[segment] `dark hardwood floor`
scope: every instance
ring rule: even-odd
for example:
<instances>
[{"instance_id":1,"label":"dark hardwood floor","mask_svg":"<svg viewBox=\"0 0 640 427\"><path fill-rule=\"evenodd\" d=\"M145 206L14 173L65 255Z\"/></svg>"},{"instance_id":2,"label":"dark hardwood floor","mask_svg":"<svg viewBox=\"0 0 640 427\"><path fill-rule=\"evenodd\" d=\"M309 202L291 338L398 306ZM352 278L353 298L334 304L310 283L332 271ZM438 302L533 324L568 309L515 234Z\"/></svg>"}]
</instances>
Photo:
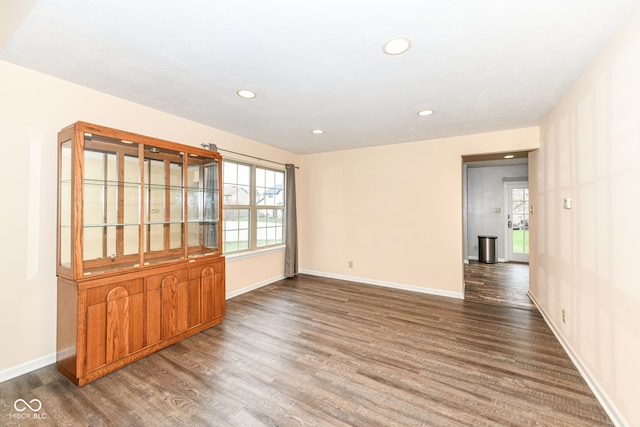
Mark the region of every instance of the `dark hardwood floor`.
<instances>
[{"instance_id":1,"label":"dark hardwood floor","mask_svg":"<svg viewBox=\"0 0 640 427\"><path fill-rule=\"evenodd\" d=\"M56 371L53 365L0 384L0 425L131 426L265 426L588 426L611 425L605 413L537 311L458 300L305 275L284 280L229 300L225 322L78 389ZM43 408L37 413L42 419L17 419L14 401L39 399Z\"/></svg>"},{"instance_id":2,"label":"dark hardwood floor","mask_svg":"<svg viewBox=\"0 0 640 427\"><path fill-rule=\"evenodd\" d=\"M529 265L521 263L508 263L488 264L471 261L464 266L465 300L469 301L537 310L528 296L529 284Z\"/></svg>"}]
</instances>

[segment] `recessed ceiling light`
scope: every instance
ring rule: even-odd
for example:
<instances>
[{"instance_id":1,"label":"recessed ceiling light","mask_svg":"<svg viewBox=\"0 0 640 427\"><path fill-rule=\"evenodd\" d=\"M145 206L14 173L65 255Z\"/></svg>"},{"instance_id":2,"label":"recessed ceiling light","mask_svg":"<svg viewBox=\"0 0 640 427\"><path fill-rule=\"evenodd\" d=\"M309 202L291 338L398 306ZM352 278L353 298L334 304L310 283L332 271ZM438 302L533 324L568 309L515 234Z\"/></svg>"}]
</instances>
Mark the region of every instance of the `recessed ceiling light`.
<instances>
[{"instance_id":1,"label":"recessed ceiling light","mask_svg":"<svg viewBox=\"0 0 640 427\"><path fill-rule=\"evenodd\" d=\"M429 109L425 109L427 110L422 110L417 112L417 115L420 116L429 116L434 114L435 112L435 110Z\"/></svg>"},{"instance_id":2,"label":"recessed ceiling light","mask_svg":"<svg viewBox=\"0 0 640 427\"><path fill-rule=\"evenodd\" d=\"M511 155L505 155L504 158L507 159L511 159L515 157L513 154L509 154Z\"/></svg>"},{"instance_id":3,"label":"recessed ceiling light","mask_svg":"<svg viewBox=\"0 0 640 427\"><path fill-rule=\"evenodd\" d=\"M405 38L395 38L390 40L385 43L383 49L386 54L393 55L398 55L403 53L407 51L411 47L411 43L409 39Z\"/></svg>"},{"instance_id":4,"label":"recessed ceiling light","mask_svg":"<svg viewBox=\"0 0 640 427\"><path fill-rule=\"evenodd\" d=\"M325 132L321 129L314 129L310 131L312 132L310 133L317 134L322 134Z\"/></svg>"},{"instance_id":5,"label":"recessed ceiling light","mask_svg":"<svg viewBox=\"0 0 640 427\"><path fill-rule=\"evenodd\" d=\"M245 89L241 89L236 92L238 96L239 96L246 99L252 99L256 97L256 93L250 90Z\"/></svg>"}]
</instances>

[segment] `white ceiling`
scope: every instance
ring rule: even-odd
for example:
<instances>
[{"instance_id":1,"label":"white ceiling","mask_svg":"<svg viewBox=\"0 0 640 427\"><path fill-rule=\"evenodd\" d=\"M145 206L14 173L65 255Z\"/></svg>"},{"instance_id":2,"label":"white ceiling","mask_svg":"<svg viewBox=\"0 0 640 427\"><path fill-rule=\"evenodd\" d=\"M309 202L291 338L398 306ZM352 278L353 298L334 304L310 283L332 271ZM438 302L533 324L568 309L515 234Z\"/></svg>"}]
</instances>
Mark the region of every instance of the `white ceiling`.
<instances>
[{"instance_id":1,"label":"white ceiling","mask_svg":"<svg viewBox=\"0 0 640 427\"><path fill-rule=\"evenodd\" d=\"M593 59L640 0L447 0L322 0L186 0L39 0L0 54L1 59L233 133L299 153L313 153L436 138L538 125ZM383 43L397 35L410 38L413 47L404 55L390 56L382 52ZM252 100L241 99L234 93L241 88L254 90L258 96ZM435 108L435 116L417 117L417 110ZM315 127L325 129L323 136L310 134Z\"/></svg>"}]
</instances>

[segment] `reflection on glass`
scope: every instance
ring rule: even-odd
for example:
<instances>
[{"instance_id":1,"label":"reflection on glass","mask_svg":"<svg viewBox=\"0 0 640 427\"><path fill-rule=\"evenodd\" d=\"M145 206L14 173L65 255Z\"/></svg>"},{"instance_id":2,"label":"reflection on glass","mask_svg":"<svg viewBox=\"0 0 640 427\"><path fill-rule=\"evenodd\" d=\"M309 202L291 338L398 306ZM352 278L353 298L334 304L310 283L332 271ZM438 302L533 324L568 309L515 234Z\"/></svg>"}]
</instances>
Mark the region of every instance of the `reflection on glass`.
<instances>
[{"instance_id":1,"label":"reflection on glass","mask_svg":"<svg viewBox=\"0 0 640 427\"><path fill-rule=\"evenodd\" d=\"M173 259L184 255L179 251L183 246L183 209L182 205L183 195L183 153L171 150L154 147L146 147L145 152L144 168L145 190L145 218L146 228L145 251L149 253L145 258L147 263L156 263Z\"/></svg>"},{"instance_id":2,"label":"reflection on glass","mask_svg":"<svg viewBox=\"0 0 640 427\"><path fill-rule=\"evenodd\" d=\"M71 235L72 231L71 226L72 199L71 196L72 192L71 185L71 166L72 146L71 141L67 141L61 144L60 167L60 200L59 204L60 230L60 265L66 267L71 267L71 243L72 239Z\"/></svg>"},{"instance_id":3,"label":"reflection on glass","mask_svg":"<svg viewBox=\"0 0 640 427\"><path fill-rule=\"evenodd\" d=\"M166 221L165 208L165 192L167 191L166 184L164 161L160 160L145 159L145 183L147 183L146 190L146 216L145 221L150 224L147 228L147 234L146 251L160 251L164 249L164 226L162 223Z\"/></svg>"},{"instance_id":4,"label":"reflection on glass","mask_svg":"<svg viewBox=\"0 0 640 427\"><path fill-rule=\"evenodd\" d=\"M83 255L85 272L110 270L135 265L139 261L136 256L125 258L126 255L136 255L139 250L139 204L140 186L137 144L124 143L120 140L97 135L85 134L85 143L83 177Z\"/></svg>"},{"instance_id":5,"label":"reflection on glass","mask_svg":"<svg viewBox=\"0 0 640 427\"><path fill-rule=\"evenodd\" d=\"M171 224L169 225L170 243L170 249L182 248L183 244L183 228L182 224L183 198L183 187L182 183L183 179L183 168L181 163L171 163L169 174L170 178L169 199L170 203L169 212L170 220Z\"/></svg>"},{"instance_id":6,"label":"reflection on glass","mask_svg":"<svg viewBox=\"0 0 640 427\"><path fill-rule=\"evenodd\" d=\"M139 224L139 212L140 208L139 203L140 197L139 178L140 174L138 156L124 155L124 183L134 183L137 185L125 185L122 187L124 212L123 213L123 223L128 224ZM136 226L127 226L122 229L123 237L123 253L127 255L139 253L139 228Z\"/></svg>"},{"instance_id":7,"label":"reflection on glass","mask_svg":"<svg viewBox=\"0 0 640 427\"><path fill-rule=\"evenodd\" d=\"M188 236L189 252L193 255L215 252L218 248L218 230L219 214L217 201L219 196L218 169L218 164L215 159L197 158L189 158L190 164L188 168L188 189L187 194Z\"/></svg>"}]
</instances>

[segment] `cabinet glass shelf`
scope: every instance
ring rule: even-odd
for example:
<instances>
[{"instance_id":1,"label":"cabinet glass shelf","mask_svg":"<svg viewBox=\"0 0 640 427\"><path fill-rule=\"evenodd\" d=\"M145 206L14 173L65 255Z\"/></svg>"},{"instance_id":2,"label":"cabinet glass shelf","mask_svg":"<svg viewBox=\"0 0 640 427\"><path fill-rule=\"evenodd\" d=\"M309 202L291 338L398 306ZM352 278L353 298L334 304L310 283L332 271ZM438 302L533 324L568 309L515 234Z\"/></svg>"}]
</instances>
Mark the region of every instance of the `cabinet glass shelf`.
<instances>
[{"instance_id":1,"label":"cabinet glass shelf","mask_svg":"<svg viewBox=\"0 0 640 427\"><path fill-rule=\"evenodd\" d=\"M138 226L141 224L137 222L135 223L105 223L87 224L83 224L84 229L85 228L94 228L113 227L123 227Z\"/></svg>"},{"instance_id":2,"label":"cabinet glass shelf","mask_svg":"<svg viewBox=\"0 0 640 427\"><path fill-rule=\"evenodd\" d=\"M144 186L145 190L151 189L152 190L159 189L157 190L170 191L177 191L182 192L184 187L180 186L170 186L159 184L151 184L145 183Z\"/></svg>"},{"instance_id":3,"label":"cabinet glass shelf","mask_svg":"<svg viewBox=\"0 0 640 427\"><path fill-rule=\"evenodd\" d=\"M120 186L140 188L140 182L131 182L125 181L121 182L117 181L102 180L94 179L86 179L82 182L86 185L92 186L109 187L116 187Z\"/></svg>"}]
</instances>

